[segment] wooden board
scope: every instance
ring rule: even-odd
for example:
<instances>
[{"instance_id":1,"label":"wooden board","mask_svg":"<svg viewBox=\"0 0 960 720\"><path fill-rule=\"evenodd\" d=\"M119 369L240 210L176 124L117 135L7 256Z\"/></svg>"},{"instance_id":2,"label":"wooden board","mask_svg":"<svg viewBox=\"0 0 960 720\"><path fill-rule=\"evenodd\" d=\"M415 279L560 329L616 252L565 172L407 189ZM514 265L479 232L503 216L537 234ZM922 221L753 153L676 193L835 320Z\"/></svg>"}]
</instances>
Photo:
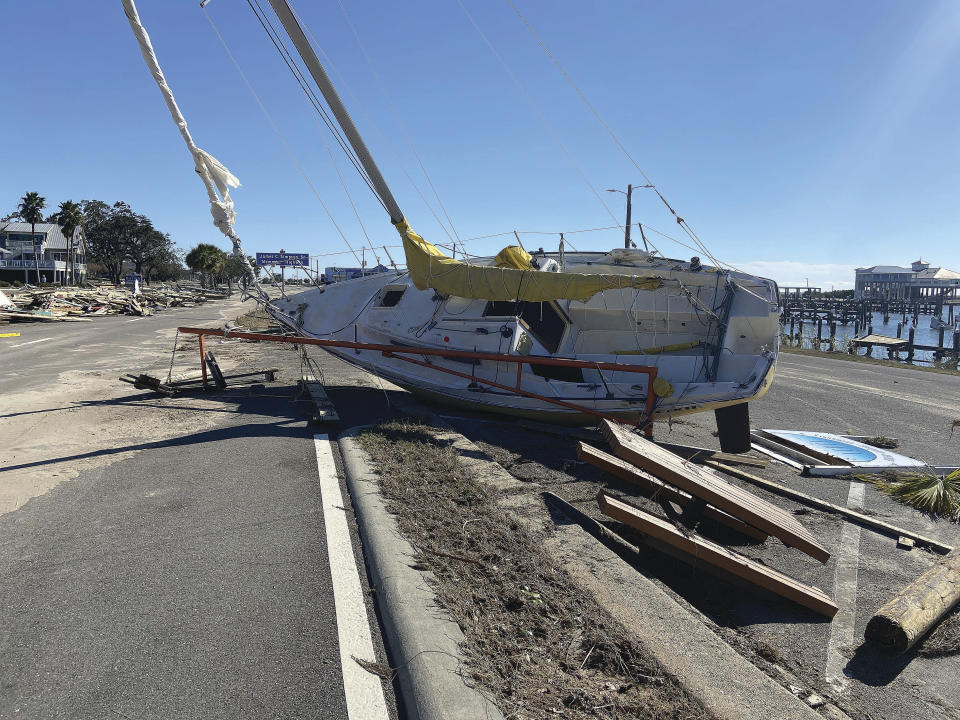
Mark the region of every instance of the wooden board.
<instances>
[{"instance_id":1,"label":"wooden board","mask_svg":"<svg viewBox=\"0 0 960 720\"><path fill-rule=\"evenodd\" d=\"M843 506L840 506L769 480L764 479L740 469L717 462L707 461L708 465L731 475L741 478L766 489L796 501L831 513L840 515L859 524L890 536L908 538L941 554L949 553L955 548L932 539L893 525Z\"/></svg>"},{"instance_id":2,"label":"wooden board","mask_svg":"<svg viewBox=\"0 0 960 720\"><path fill-rule=\"evenodd\" d=\"M751 430L752 446L757 446L758 451L765 452L771 450L777 454L791 459L799 465L799 469L809 465L816 465L834 461L833 459L825 460L806 453L804 449L782 443L779 438L774 438L755 430Z\"/></svg>"},{"instance_id":3,"label":"wooden board","mask_svg":"<svg viewBox=\"0 0 960 720\"><path fill-rule=\"evenodd\" d=\"M689 506L694 500L691 496L663 482L640 469L617 457L580 442L577 449L577 458L638 487L660 499L675 503L682 508ZM763 542L768 537L767 533L755 528L732 516L711 506L707 506L703 512L703 517L717 521L742 534Z\"/></svg>"},{"instance_id":4,"label":"wooden board","mask_svg":"<svg viewBox=\"0 0 960 720\"><path fill-rule=\"evenodd\" d=\"M207 351L206 356L206 364L214 380L216 387L221 390L226 389L227 385L223 374L218 364L212 351Z\"/></svg>"},{"instance_id":5,"label":"wooden board","mask_svg":"<svg viewBox=\"0 0 960 720\"><path fill-rule=\"evenodd\" d=\"M767 458L760 458L739 454L726 453L712 449L662 442L657 440L657 445L688 460L701 463L705 460L714 460L729 463L746 465L761 468L766 468L769 464Z\"/></svg>"},{"instance_id":6,"label":"wooden board","mask_svg":"<svg viewBox=\"0 0 960 720\"><path fill-rule=\"evenodd\" d=\"M340 418L333 403L329 399L322 383L317 380L311 373L304 373L302 377L303 388L308 392L315 405L317 411L314 417L314 421L318 423L332 423L339 422Z\"/></svg>"},{"instance_id":7,"label":"wooden board","mask_svg":"<svg viewBox=\"0 0 960 720\"><path fill-rule=\"evenodd\" d=\"M832 618L838 610L838 606L820 589L807 585L781 572L749 559L718 544L692 534L683 532L664 520L618 500L601 492L598 502L604 515L628 525L645 536L669 545L687 555L690 563L694 565L705 562L782 596L827 617Z\"/></svg>"},{"instance_id":8,"label":"wooden board","mask_svg":"<svg viewBox=\"0 0 960 720\"><path fill-rule=\"evenodd\" d=\"M825 564L831 555L806 528L790 513L724 479L713 470L688 461L631 432L626 427L603 420L600 427L602 432L618 456L743 521L780 539L787 545L799 549Z\"/></svg>"}]
</instances>

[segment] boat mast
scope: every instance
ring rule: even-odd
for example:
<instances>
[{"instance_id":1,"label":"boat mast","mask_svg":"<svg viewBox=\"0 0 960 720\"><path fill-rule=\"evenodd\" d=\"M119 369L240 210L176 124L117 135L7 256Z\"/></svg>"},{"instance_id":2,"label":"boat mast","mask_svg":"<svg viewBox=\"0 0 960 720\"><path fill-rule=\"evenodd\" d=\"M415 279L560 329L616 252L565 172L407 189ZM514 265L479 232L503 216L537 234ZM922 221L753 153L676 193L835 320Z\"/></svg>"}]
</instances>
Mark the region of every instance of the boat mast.
<instances>
[{"instance_id":1,"label":"boat mast","mask_svg":"<svg viewBox=\"0 0 960 720\"><path fill-rule=\"evenodd\" d=\"M388 211L392 223L397 224L404 220L404 216L343 103L292 11L287 0L269 0L285 30L307 67L346 136L368 176L376 192Z\"/></svg>"}]
</instances>

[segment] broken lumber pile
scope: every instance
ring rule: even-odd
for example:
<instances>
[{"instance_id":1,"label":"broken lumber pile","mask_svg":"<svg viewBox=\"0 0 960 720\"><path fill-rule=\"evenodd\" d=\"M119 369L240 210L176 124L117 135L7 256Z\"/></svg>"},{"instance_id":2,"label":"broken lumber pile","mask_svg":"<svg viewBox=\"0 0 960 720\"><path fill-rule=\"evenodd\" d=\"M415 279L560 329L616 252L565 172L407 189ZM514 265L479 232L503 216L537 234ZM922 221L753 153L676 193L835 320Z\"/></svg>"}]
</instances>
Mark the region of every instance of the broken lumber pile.
<instances>
[{"instance_id":1,"label":"broken lumber pile","mask_svg":"<svg viewBox=\"0 0 960 720\"><path fill-rule=\"evenodd\" d=\"M578 457L650 493L662 506L670 519L664 519L601 491L598 497L600 512L634 529L647 544L693 565L706 564L780 595L831 619L839 608L823 591L696 534L696 528L702 518L710 517L744 534L762 540L768 534L824 563L831 556L817 538L790 513L724 479L712 469L697 465L634 433L622 425L604 419L599 428L617 457L580 442ZM682 507L680 515L671 504Z\"/></svg>"},{"instance_id":2,"label":"broken lumber pile","mask_svg":"<svg viewBox=\"0 0 960 720\"><path fill-rule=\"evenodd\" d=\"M865 630L865 640L893 653L902 653L908 650L940 621L960 600L960 549L956 549L941 558L930 568L885 605L870 619Z\"/></svg>"},{"instance_id":3,"label":"broken lumber pile","mask_svg":"<svg viewBox=\"0 0 960 720\"><path fill-rule=\"evenodd\" d=\"M692 463L631 432L621 425L605 420L601 424L601 431L618 456L720 509L782 540L785 544L798 549L825 563L831 555L819 542L792 514L729 482L713 470Z\"/></svg>"},{"instance_id":4,"label":"broken lumber pile","mask_svg":"<svg viewBox=\"0 0 960 720\"><path fill-rule=\"evenodd\" d=\"M103 315L125 315L144 316L171 307L192 307L207 301L225 298L224 293L196 288L184 288L174 285L157 284L143 288L137 295L127 288L110 286L70 288L39 288L27 287L16 292L11 298L12 306L0 307L0 319L5 318L12 321L59 321Z\"/></svg>"},{"instance_id":5,"label":"broken lumber pile","mask_svg":"<svg viewBox=\"0 0 960 720\"><path fill-rule=\"evenodd\" d=\"M578 459L591 464L637 487L662 502L670 502L684 510L696 501L692 496L665 483L625 461L579 441L577 451ZM762 542L767 538L768 534L747 524L728 514L707 505L703 511L703 517L714 520L742 534Z\"/></svg>"}]
</instances>

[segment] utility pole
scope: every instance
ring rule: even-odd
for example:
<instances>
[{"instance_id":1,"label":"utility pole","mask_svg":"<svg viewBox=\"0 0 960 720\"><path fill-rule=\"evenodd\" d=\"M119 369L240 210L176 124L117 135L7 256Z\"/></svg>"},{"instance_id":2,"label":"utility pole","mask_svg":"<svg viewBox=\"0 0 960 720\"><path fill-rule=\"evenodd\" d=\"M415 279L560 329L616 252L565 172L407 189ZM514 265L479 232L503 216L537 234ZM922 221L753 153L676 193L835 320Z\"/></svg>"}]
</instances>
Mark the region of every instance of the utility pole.
<instances>
[{"instance_id":1,"label":"utility pole","mask_svg":"<svg viewBox=\"0 0 960 720\"><path fill-rule=\"evenodd\" d=\"M617 189L607 189L607 192L617 192L626 195L627 200L626 207L626 217L624 241L624 245L627 250L631 247L631 233L632 211L632 195L633 185L628 183L627 192ZM646 248L646 240L644 236L644 242ZM641 235L643 235L642 228L641 229ZM645 187L652 187L650 186L642 186Z\"/></svg>"},{"instance_id":2,"label":"utility pole","mask_svg":"<svg viewBox=\"0 0 960 720\"><path fill-rule=\"evenodd\" d=\"M625 240L625 248L628 249L631 247L631 226L632 204L632 184L628 184L626 196L627 197L626 208Z\"/></svg>"}]
</instances>

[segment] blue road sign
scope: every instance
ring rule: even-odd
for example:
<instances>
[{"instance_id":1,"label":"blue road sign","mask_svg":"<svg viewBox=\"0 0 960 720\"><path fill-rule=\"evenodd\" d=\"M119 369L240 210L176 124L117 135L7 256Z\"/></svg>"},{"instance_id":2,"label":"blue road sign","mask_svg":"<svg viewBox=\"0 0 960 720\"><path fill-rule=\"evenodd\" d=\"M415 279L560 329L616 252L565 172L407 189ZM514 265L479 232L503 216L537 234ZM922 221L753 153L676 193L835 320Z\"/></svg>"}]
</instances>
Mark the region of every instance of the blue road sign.
<instances>
[{"instance_id":1,"label":"blue road sign","mask_svg":"<svg viewBox=\"0 0 960 720\"><path fill-rule=\"evenodd\" d=\"M258 253L256 255L256 262L258 266L263 267L271 266L290 267L310 267L309 255L301 253Z\"/></svg>"}]
</instances>

